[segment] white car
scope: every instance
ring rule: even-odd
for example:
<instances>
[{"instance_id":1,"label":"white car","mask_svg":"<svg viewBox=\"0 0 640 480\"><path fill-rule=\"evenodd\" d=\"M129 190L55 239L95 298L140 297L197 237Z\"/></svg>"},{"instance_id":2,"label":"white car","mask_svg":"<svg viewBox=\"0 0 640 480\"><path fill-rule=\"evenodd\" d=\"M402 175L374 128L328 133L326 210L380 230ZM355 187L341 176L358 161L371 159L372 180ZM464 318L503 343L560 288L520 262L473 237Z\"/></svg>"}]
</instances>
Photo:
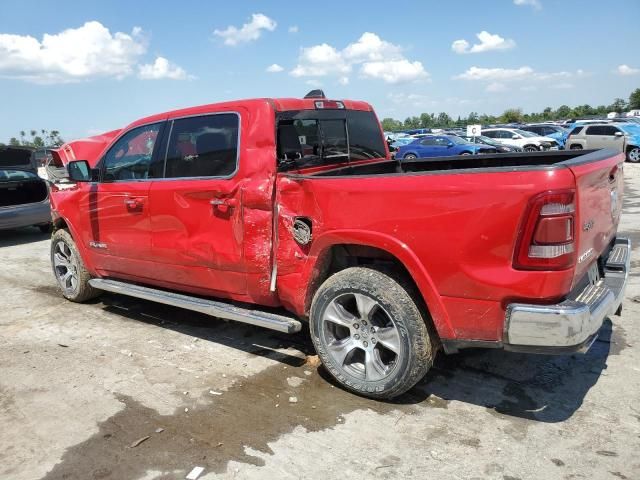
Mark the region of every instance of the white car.
<instances>
[{"instance_id":1,"label":"white car","mask_svg":"<svg viewBox=\"0 0 640 480\"><path fill-rule=\"evenodd\" d=\"M482 130L482 135L489 137L502 144L519 147L528 152L554 150L559 150L559 145L557 141L551 138L537 135L537 134L515 128L491 128Z\"/></svg>"}]
</instances>

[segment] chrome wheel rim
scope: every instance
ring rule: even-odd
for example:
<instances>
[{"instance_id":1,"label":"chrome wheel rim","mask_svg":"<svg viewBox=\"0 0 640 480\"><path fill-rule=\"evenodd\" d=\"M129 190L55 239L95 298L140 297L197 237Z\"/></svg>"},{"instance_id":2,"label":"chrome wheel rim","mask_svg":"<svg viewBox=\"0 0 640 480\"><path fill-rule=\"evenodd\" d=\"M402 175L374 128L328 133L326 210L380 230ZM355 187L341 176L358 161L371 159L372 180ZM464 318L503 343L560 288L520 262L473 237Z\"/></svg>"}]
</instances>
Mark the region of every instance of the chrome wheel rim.
<instances>
[{"instance_id":1,"label":"chrome wheel rim","mask_svg":"<svg viewBox=\"0 0 640 480\"><path fill-rule=\"evenodd\" d=\"M68 245L64 241L59 241L54 247L53 261L54 271L58 282L65 292L75 292L78 285L78 264L75 256Z\"/></svg>"},{"instance_id":2,"label":"chrome wheel rim","mask_svg":"<svg viewBox=\"0 0 640 480\"><path fill-rule=\"evenodd\" d=\"M640 162L640 148L635 148L631 150L630 149L628 156L630 161L633 162Z\"/></svg>"},{"instance_id":3,"label":"chrome wheel rim","mask_svg":"<svg viewBox=\"0 0 640 480\"><path fill-rule=\"evenodd\" d=\"M332 300L323 313L321 333L326 350L334 363L346 373L361 380L373 382L381 380L389 376L400 362L403 355L400 332L388 312L374 299L365 294L353 292L341 295Z\"/></svg>"}]
</instances>

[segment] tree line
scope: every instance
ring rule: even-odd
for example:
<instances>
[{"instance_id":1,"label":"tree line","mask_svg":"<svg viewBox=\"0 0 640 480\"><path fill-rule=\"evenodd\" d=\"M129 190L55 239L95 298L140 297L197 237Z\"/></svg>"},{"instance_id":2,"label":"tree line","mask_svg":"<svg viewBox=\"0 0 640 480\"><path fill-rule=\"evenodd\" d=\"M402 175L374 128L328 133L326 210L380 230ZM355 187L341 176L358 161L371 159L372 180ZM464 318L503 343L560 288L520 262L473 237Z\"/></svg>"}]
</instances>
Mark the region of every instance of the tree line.
<instances>
[{"instance_id":1,"label":"tree line","mask_svg":"<svg viewBox=\"0 0 640 480\"><path fill-rule=\"evenodd\" d=\"M616 98L612 104L593 107L587 104L571 107L563 105L554 110L552 107L547 107L541 112L524 113L521 108L511 108L504 111L502 115L496 116L472 112L466 117L458 116L455 120L445 112L436 113L423 113L418 116L407 117L404 121L391 118L385 118L381 121L384 131L396 131L406 129L429 128L443 128L464 127L469 124L522 123L527 123L595 116L604 116L610 112L624 112L628 110L640 109L640 87L631 93L628 102L621 98Z\"/></svg>"},{"instance_id":2,"label":"tree line","mask_svg":"<svg viewBox=\"0 0 640 480\"><path fill-rule=\"evenodd\" d=\"M33 129L29 131L29 136L25 130L19 132L19 137L11 137L8 143L9 146L23 146L36 148L49 147L58 147L65 143L58 130L48 130L44 129L38 130ZM4 145L1 142L0 145Z\"/></svg>"}]
</instances>

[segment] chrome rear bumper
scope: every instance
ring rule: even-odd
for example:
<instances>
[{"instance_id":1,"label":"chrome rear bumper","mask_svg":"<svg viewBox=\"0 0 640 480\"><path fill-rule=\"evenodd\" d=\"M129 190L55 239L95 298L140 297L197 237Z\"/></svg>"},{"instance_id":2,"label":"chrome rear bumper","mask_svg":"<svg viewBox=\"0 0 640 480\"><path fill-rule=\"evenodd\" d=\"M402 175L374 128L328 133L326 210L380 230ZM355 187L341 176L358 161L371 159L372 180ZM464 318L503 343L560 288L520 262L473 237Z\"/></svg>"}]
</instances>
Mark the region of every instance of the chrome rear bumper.
<instances>
[{"instance_id":1,"label":"chrome rear bumper","mask_svg":"<svg viewBox=\"0 0 640 480\"><path fill-rule=\"evenodd\" d=\"M590 285L576 295L574 300L567 300L554 305L540 305L513 303L507 307L503 344L506 350L546 353L585 352L595 340L605 318L609 315L616 313L620 307L623 299L630 267L631 244L627 238L617 238L604 266L604 276L595 285Z\"/></svg>"}]
</instances>

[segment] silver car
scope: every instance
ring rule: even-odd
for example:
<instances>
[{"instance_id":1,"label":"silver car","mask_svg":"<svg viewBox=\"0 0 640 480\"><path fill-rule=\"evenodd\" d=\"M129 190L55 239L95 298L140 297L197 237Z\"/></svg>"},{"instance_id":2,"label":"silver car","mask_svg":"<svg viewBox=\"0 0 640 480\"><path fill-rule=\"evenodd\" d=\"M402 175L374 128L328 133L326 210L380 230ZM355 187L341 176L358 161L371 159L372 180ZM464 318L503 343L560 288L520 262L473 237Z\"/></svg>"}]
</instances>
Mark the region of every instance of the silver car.
<instances>
[{"instance_id":1,"label":"silver car","mask_svg":"<svg viewBox=\"0 0 640 480\"><path fill-rule=\"evenodd\" d=\"M2 146L0 150L0 230L10 229L28 226L38 226L44 233L50 229L51 218L48 187L45 181L38 176L35 158L31 149L20 147Z\"/></svg>"},{"instance_id":2,"label":"silver car","mask_svg":"<svg viewBox=\"0 0 640 480\"><path fill-rule=\"evenodd\" d=\"M578 125L569 133L566 143L566 148L573 150L588 149L598 149L609 148L621 152L625 152L625 137L624 132L615 125L610 123L598 123L600 124Z\"/></svg>"}]
</instances>

